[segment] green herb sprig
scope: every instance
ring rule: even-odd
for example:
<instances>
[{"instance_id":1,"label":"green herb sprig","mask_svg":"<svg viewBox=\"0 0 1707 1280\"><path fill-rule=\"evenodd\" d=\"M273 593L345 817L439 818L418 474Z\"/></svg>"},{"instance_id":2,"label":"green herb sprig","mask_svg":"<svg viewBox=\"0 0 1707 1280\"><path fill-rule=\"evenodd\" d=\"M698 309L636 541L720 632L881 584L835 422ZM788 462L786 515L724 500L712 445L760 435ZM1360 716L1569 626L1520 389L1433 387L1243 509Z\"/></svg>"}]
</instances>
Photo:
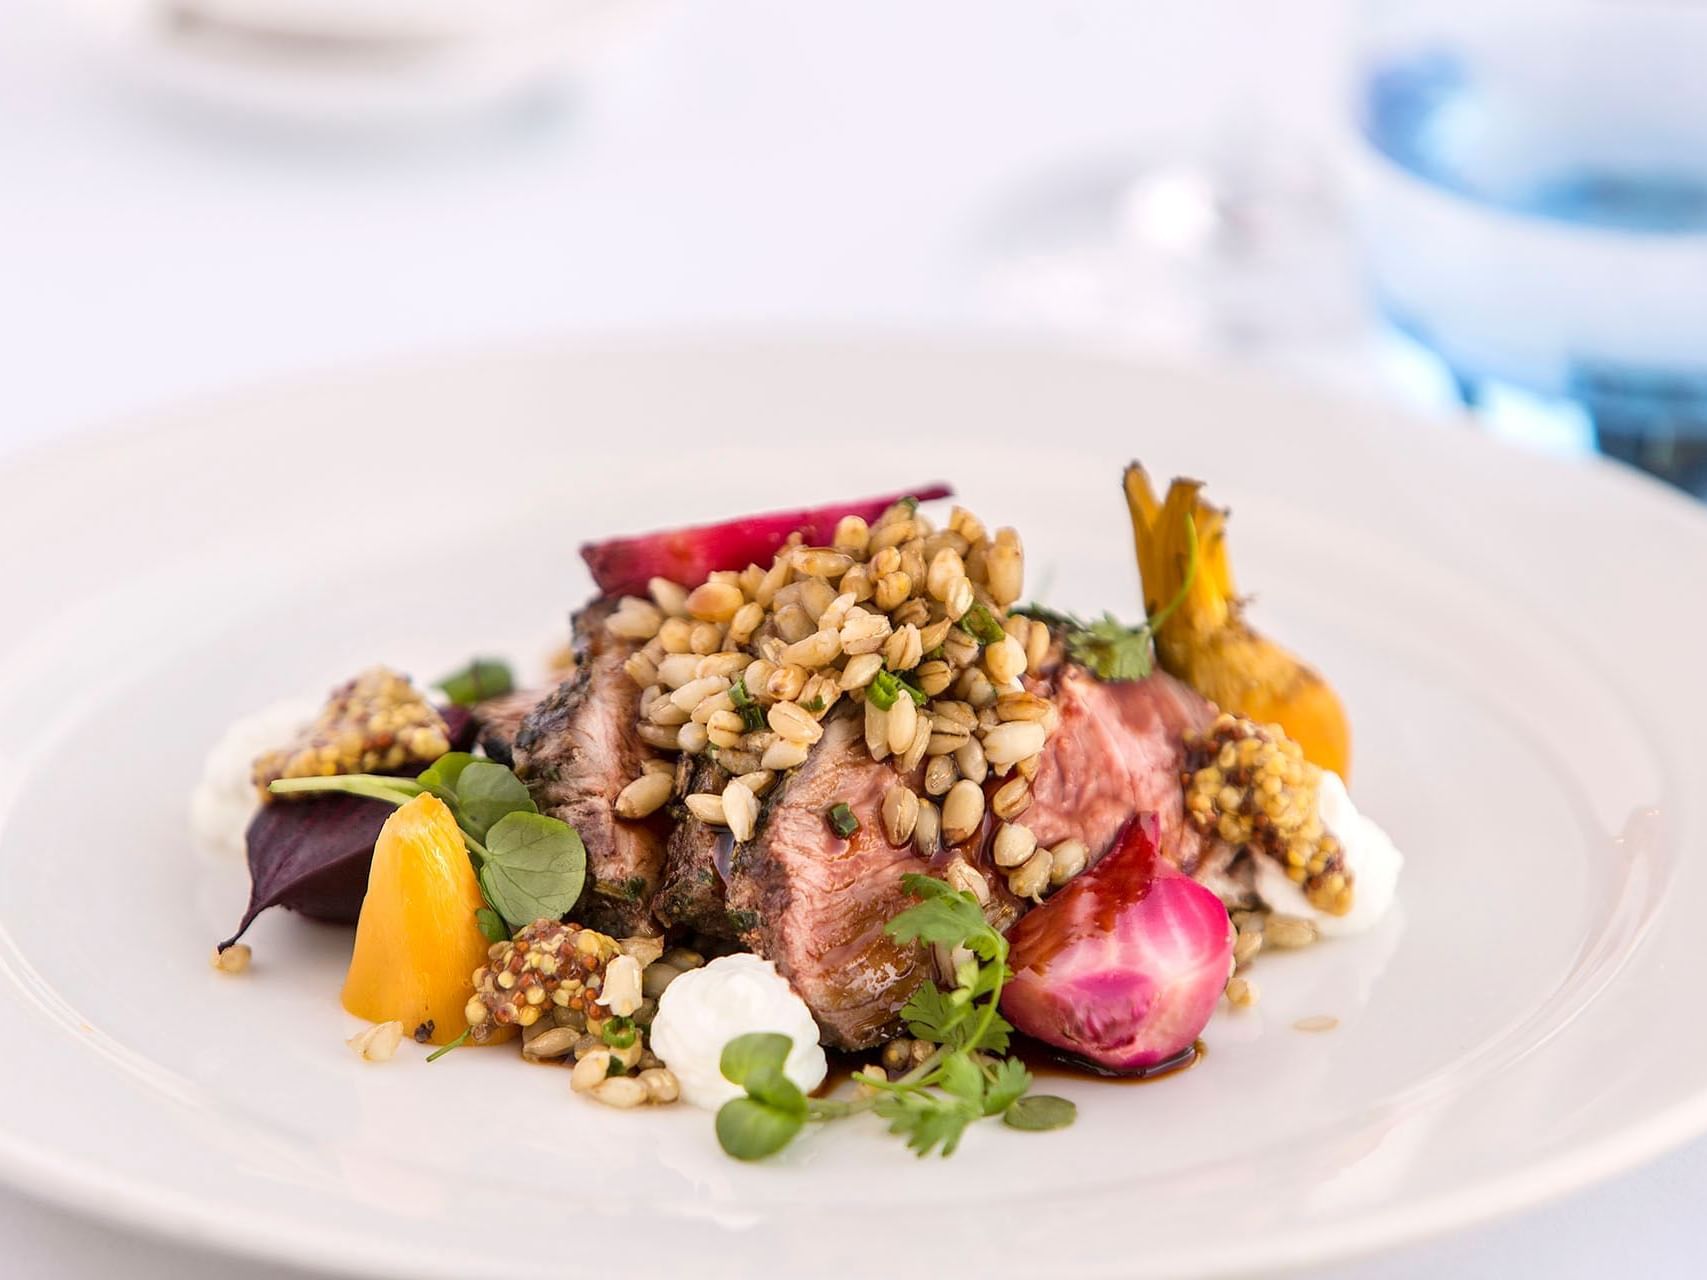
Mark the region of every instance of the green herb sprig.
<instances>
[{"instance_id":1,"label":"green herb sprig","mask_svg":"<svg viewBox=\"0 0 1707 1280\"><path fill-rule=\"evenodd\" d=\"M1195 579L1199 562L1195 520L1187 516L1187 564L1184 577L1172 600L1140 624L1130 627L1109 614L1090 621L1033 603L1012 612L1038 620L1062 632L1069 656L1104 681L1115 682L1138 680L1149 676L1154 668L1154 639L1163 624L1182 604Z\"/></svg>"},{"instance_id":2,"label":"green herb sprig","mask_svg":"<svg viewBox=\"0 0 1707 1280\"><path fill-rule=\"evenodd\" d=\"M475 658L465 667L439 680L436 685L454 705L465 707L473 706L480 702L512 692L515 686L511 668L502 660L490 658Z\"/></svg>"},{"instance_id":3,"label":"green herb sprig","mask_svg":"<svg viewBox=\"0 0 1707 1280\"><path fill-rule=\"evenodd\" d=\"M926 1059L895 1081L861 1072L852 1077L869 1095L853 1101L807 1098L783 1073L792 1042L776 1033L755 1033L735 1038L725 1048L719 1065L724 1075L746 1092L720 1108L715 1129L725 1152L744 1161L760 1159L786 1147L809 1121L827 1122L871 1110L920 1157L936 1149L951 1155L972 1122L999 1115L1012 1127L1034 1130L1064 1127L1077 1113L1069 1100L1028 1093L1033 1080L1021 1062L1004 1057L1012 1030L997 1008L1008 977L1006 940L986 921L976 898L930 876L905 875L903 887L920 901L891 920L885 930L898 942L940 944L968 951L955 976L955 986L946 992L927 980L904 1005L902 1015L914 1037L938 1046Z\"/></svg>"},{"instance_id":4,"label":"green herb sprig","mask_svg":"<svg viewBox=\"0 0 1707 1280\"><path fill-rule=\"evenodd\" d=\"M449 807L463 834L486 906L475 913L482 934L492 941L507 941L515 931L541 918L559 919L573 907L585 885L587 850L573 826L539 813L524 784L504 765L457 751L442 757L414 779L377 775L348 775L277 780L268 789L278 796L332 791L382 800L399 806L424 793L434 794Z\"/></svg>"}]
</instances>

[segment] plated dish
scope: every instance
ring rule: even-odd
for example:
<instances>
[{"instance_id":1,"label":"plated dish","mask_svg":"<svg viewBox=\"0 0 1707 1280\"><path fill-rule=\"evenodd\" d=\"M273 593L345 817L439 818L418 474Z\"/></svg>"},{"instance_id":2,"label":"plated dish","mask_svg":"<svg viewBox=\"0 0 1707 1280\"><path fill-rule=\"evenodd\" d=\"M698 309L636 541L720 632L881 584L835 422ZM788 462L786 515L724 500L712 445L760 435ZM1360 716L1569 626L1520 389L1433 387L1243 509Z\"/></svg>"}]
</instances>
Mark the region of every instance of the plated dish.
<instances>
[{"instance_id":1,"label":"plated dish","mask_svg":"<svg viewBox=\"0 0 1707 1280\"><path fill-rule=\"evenodd\" d=\"M1393 903L1402 856L1347 795L1351 731L1339 698L1321 675L1251 625L1233 582L1226 515L1185 479L1160 495L1138 463L1120 477L1146 604L1141 621L1084 620L1025 598L1021 535L954 504L939 528L922 503L951 498L949 487L590 543L581 549L598 593L574 612L574 644L547 685L520 689L504 662L479 658L426 691L383 666L348 679L310 719L276 707L235 723L212 754L192 808L210 845L246 849L252 892L236 931L211 954L220 973L245 973L252 951L239 938L271 906L357 927L342 1005L371 1024L348 1039L364 1061L390 1061L405 1036L439 1050L519 1039L523 1058L569 1065L573 1091L618 1110L685 1101L715 1111L719 1145L740 1160L770 1157L811 1125L873 1112L920 1154L952 1154L969 1124L991 1117L1024 1131L1062 1128L1076 1117L1072 1101L1036 1091L1021 1046L1100 1076L1151 1077L1191 1065L1217 1000L1248 1009L1259 996L1245 969L1265 947L1293 949L1376 925ZM824 1048L869 1058L848 1077L851 1097L828 1090Z\"/></svg>"},{"instance_id":2,"label":"plated dish","mask_svg":"<svg viewBox=\"0 0 1707 1280\"><path fill-rule=\"evenodd\" d=\"M1707 907L1696 724L1707 686L1693 653L1699 607L1675 582L1707 555L1699 510L1608 466L1564 464L1259 381L1032 350L762 344L504 353L276 386L13 460L0 473L9 627L0 630L0 1020L11 1087L0 1100L0 1176L11 1186L172 1238L343 1272L421 1276L511 1275L537 1262L539 1240L511 1232L446 1231L446 1223L543 1220L563 1212L563 1161L592 1161L599 1194L576 1199L578 1222L604 1240L642 1241L649 1266L715 1277L791 1266L834 1277L870 1272L870 1223L918 1267L1178 1276L1303 1265L1461 1225L1609 1175L1702 1129L1704 1031L1679 1012L1676 979L1707 962L1696 920ZM192 838L184 803L212 745L240 711L307 698L245 761L320 707L331 684L383 659L429 683L501 643L525 684L565 640L563 611L595 594L575 548L625 530L697 525L777 506L775 467L786 456L800 507L952 477L962 506L1023 537L1026 600L1136 624L1145 611L1119 471L1136 454L1160 476L1201 472L1232 517L1229 548L1256 625L1311 662L1338 694L1356 733L1349 792L1407 855L1394 905L1365 933L1256 957L1254 1006L1215 1006L1199 1065L1132 1088L1026 1055L1034 1090L1074 1102L1076 1122L1039 1135L980 1119L949 1159L916 1159L873 1118L806 1124L786 1148L756 1161L730 1159L706 1110L678 1103L620 1111L574 1095L564 1067L523 1065L516 1042L446 1054L404 1040L387 1063L364 1061L344 1041L372 1024L341 1009L355 934L273 908L249 926L253 965L238 978L209 969L208 944L231 936L251 888L242 854L206 851Z\"/></svg>"}]
</instances>

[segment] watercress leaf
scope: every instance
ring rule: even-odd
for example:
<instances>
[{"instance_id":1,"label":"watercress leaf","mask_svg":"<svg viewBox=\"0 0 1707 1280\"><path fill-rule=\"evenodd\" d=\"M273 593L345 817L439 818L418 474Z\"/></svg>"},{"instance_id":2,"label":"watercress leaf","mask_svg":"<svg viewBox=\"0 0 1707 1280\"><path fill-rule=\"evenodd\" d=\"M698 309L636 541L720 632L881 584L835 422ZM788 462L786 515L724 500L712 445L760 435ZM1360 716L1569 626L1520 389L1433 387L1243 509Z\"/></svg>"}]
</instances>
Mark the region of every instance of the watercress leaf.
<instances>
[{"instance_id":1,"label":"watercress leaf","mask_svg":"<svg viewBox=\"0 0 1707 1280\"><path fill-rule=\"evenodd\" d=\"M423 787L432 791L442 799L454 799L458 781L464 769L479 759L468 752L454 751L443 755L418 776L417 781Z\"/></svg>"},{"instance_id":2,"label":"watercress leaf","mask_svg":"<svg viewBox=\"0 0 1707 1280\"><path fill-rule=\"evenodd\" d=\"M1076 1106L1069 1100L1051 1095L1029 1095L1016 1100L1003 1114L1003 1122L1019 1130L1042 1131L1063 1128L1071 1124L1076 1117Z\"/></svg>"},{"instance_id":3,"label":"watercress leaf","mask_svg":"<svg viewBox=\"0 0 1707 1280\"><path fill-rule=\"evenodd\" d=\"M496 943L508 941L512 935L500 915L489 908L481 907L475 913L477 925L485 938L490 942Z\"/></svg>"},{"instance_id":4,"label":"watercress leaf","mask_svg":"<svg viewBox=\"0 0 1707 1280\"><path fill-rule=\"evenodd\" d=\"M496 821L487 834L485 859L478 874L487 902L513 927L520 928L543 918L557 920L567 913L579 898L585 881L586 851L578 833L562 821L535 813L511 812Z\"/></svg>"},{"instance_id":5,"label":"watercress leaf","mask_svg":"<svg viewBox=\"0 0 1707 1280\"><path fill-rule=\"evenodd\" d=\"M742 1097L727 1102L718 1110L715 1127L719 1143L727 1154L741 1160L758 1160L781 1150L795 1137L804 1123L803 1116L793 1115L748 1097Z\"/></svg>"},{"instance_id":6,"label":"watercress leaf","mask_svg":"<svg viewBox=\"0 0 1707 1280\"><path fill-rule=\"evenodd\" d=\"M514 687L513 675L509 666L501 660L489 658L475 658L465 667L439 680L436 685L454 705L468 707L488 699L510 693Z\"/></svg>"},{"instance_id":7,"label":"watercress leaf","mask_svg":"<svg viewBox=\"0 0 1707 1280\"><path fill-rule=\"evenodd\" d=\"M989 1073L990 1079L983 1103L984 1116L992 1116L1003 1113L1026 1093L1032 1082L1032 1075L1018 1059L1002 1059L994 1064Z\"/></svg>"},{"instance_id":8,"label":"watercress leaf","mask_svg":"<svg viewBox=\"0 0 1707 1280\"><path fill-rule=\"evenodd\" d=\"M766 1067L781 1071L792 1048L792 1042L788 1036L774 1032L751 1032L733 1038L725 1046L721 1053L719 1065L722 1075L732 1083L745 1086L750 1075L756 1070Z\"/></svg>"},{"instance_id":9,"label":"watercress leaf","mask_svg":"<svg viewBox=\"0 0 1707 1280\"><path fill-rule=\"evenodd\" d=\"M804 1118L807 1113L807 1101L803 1092L786 1076L781 1068L762 1063L750 1071L744 1084L750 1097L787 1114Z\"/></svg>"},{"instance_id":10,"label":"watercress leaf","mask_svg":"<svg viewBox=\"0 0 1707 1280\"><path fill-rule=\"evenodd\" d=\"M493 761L475 760L461 769L455 784L459 822L478 840L485 840L492 826L511 813L535 814L537 809L526 787L508 767Z\"/></svg>"},{"instance_id":11,"label":"watercress leaf","mask_svg":"<svg viewBox=\"0 0 1707 1280\"><path fill-rule=\"evenodd\" d=\"M935 1073L935 1082L944 1092L978 1106L982 1110L986 1081L980 1069L963 1053L954 1053L944 1056Z\"/></svg>"}]
</instances>

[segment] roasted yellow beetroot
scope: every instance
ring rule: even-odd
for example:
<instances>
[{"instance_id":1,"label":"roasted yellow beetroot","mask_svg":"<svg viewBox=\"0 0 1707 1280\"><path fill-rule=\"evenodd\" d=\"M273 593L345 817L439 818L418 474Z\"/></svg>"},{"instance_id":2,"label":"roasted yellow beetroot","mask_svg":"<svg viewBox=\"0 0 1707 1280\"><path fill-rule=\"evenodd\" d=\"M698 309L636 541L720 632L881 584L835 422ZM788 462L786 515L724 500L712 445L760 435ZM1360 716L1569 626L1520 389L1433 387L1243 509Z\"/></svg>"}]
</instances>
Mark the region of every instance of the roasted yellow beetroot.
<instances>
[{"instance_id":1,"label":"roasted yellow beetroot","mask_svg":"<svg viewBox=\"0 0 1707 1280\"><path fill-rule=\"evenodd\" d=\"M1125 472L1124 483L1148 613L1154 615L1178 597L1178 603L1162 622L1155 640L1158 660L1163 669L1185 681L1222 710L1261 723L1278 723L1312 763L1346 777L1349 773L1351 728L1336 692L1315 670L1247 624L1232 578L1226 540L1226 512L1201 499L1199 482L1175 479L1163 501L1158 501L1143 468L1133 463ZM1197 546L1196 573L1187 580L1193 529Z\"/></svg>"},{"instance_id":2,"label":"roasted yellow beetroot","mask_svg":"<svg viewBox=\"0 0 1707 1280\"><path fill-rule=\"evenodd\" d=\"M486 962L488 944L476 922L476 913L484 904L462 834L448 806L428 792L397 808L386 821L375 845L366 893L358 921L355 948L341 997L348 1012L375 1022L398 1021L419 1038L441 1045L466 1031L465 1009L473 992L472 973Z\"/></svg>"}]
</instances>

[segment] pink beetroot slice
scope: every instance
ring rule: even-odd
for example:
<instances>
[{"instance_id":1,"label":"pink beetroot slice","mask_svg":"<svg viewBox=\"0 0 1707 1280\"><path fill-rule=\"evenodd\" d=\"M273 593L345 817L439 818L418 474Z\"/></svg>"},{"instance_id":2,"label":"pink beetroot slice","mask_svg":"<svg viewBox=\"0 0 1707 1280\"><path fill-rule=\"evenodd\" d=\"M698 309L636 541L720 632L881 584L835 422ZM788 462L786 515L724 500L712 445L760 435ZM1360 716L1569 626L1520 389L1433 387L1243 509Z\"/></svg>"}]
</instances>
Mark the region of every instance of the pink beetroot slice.
<instances>
[{"instance_id":1,"label":"pink beetroot slice","mask_svg":"<svg viewBox=\"0 0 1707 1280\"><path fill-rule=\"evenodd\" d=\"M821 507L747 516L720 523L618 538L583 545L580 552L601 592L608 595L644 595L649 579L659 576L688 587L700 584L715 570L740 570L753 563L766 566L791 533L799 531L809 545L828 545L840 520L851 515L873 522L893 504L906 498L927 501L953 496L947 484L932 484L897 494Z\"/></svg>"}]
</instances>

